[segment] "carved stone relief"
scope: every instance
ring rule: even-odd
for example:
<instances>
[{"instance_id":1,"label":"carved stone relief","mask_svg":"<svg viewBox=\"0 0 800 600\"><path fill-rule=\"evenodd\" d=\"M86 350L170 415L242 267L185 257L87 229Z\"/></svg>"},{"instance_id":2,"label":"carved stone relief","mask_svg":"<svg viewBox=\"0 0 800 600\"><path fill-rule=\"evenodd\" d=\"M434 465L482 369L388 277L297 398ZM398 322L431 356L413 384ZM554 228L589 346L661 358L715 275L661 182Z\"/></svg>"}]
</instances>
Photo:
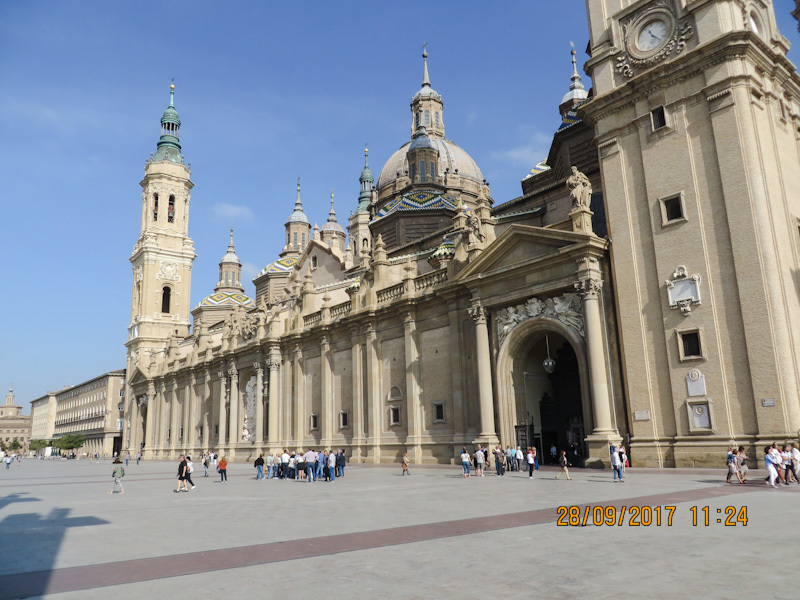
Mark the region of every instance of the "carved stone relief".
<instances>
[{"instance_id":1,"label":"carved stone relief","mask_svg":"<svg viewBox=\"0 0 800 600\"><path fill-rule=\"evenodd\" d=\"M554 317L566 325L576 330L581 336L585 338L584 321L580 296L576 293L566 293L560 296L542 300L535 297L530 298L523 304L502 309L496 313L497 332L500 343L504 341L507 335L520 323L533 317L544 316Z\"/></svg>"},{"instance_id":2,"label":"carved stone relief","mask_svg":"<svg viewBox=\"0 0 800 600\"><path fill-rule=\"evenodd\" d=\"M245 414L243 422L241 441L251 441L255 428L255 419L257 396L257 381L256 376L251 376L248 381L245 388Z\"/></svg>"},{"instance_id":3,"label":"carved stone relief","mask_svg":"<svg viewBox=\"0 0 800 600\"><path fill-rule=\"evenodd\" d=\"M679 308L683 315L687 316L691 313L692 305L696 305L701 303L700 290L700 274L689 275L685 266L679 264L672 276L672 278L665 281L668 295L669 305L672 308Z\"/></svg>"}]
</instances>

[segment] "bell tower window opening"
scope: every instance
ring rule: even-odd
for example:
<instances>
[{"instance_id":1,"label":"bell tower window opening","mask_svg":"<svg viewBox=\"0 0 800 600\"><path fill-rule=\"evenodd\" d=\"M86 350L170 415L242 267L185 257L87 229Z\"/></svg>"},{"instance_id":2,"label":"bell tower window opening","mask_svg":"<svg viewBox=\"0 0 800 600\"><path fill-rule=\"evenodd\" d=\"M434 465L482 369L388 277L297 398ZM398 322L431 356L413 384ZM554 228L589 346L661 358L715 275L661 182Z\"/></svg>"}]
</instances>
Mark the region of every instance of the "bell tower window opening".
<instances>
[{"instance_id":1,"label":"bell tower window opening","mask_svg":"<svg viewBox=\"0 0 800 600\"><path fill-rule=\"evenodd\" d=\"M419 128L420 124L420 114L418 111L415 115L415 128Z\"/></svg>"},{"instance_id":2,"label":"bell tower window opening","mask_svg":"<svg viewBox=\"0 0 800 600\"><path fill-rule=\"evenodd\" d=\"M420 182L426 182L427 179L426 174L426 162L422 161L419 165L420 175Z\"/></svg>"},{"instance_id":3,"label":"bell tower window opening","mask_svg":"<svg viewBox=\"0 0 800 600\"><path fill-rule=\"evenodd\" d=\"M158 195L156 192L153 196L154 201L153 210L153 221L157 221L158 215L159 200Z\"/></svg>"},{"instance_id":4,"label":"bell tower window opening","mask_svg":"<svg viewBox=\"0 0 800 600\"><path fill-rule=\"evenodd\" d=\"M174 222L175 210L175 199L174 195L170 195L168 202L168 222Z\"/></svg>"},{"instance_id":5,"label":"bell tower window opening","mask_svg":"<svg viewBox=\"0 0 800 600\"><path fill-rule=\"evenodd\" d=\"M426 126L429 126L430 124L430 112L429 110L425 110L424 115L424 121Z\"/></svg>"},{"instance_id":6,"label":"bell tower window opening","mask_svg":"<svg viewBox=\"0 0 800 600\"><path fill-rule=\"evenodd\" d=\"M168 286L164 286L162 290L161 312L166 314L170 314L171 294L171 290Z\"/></svg>"}]
</instances>

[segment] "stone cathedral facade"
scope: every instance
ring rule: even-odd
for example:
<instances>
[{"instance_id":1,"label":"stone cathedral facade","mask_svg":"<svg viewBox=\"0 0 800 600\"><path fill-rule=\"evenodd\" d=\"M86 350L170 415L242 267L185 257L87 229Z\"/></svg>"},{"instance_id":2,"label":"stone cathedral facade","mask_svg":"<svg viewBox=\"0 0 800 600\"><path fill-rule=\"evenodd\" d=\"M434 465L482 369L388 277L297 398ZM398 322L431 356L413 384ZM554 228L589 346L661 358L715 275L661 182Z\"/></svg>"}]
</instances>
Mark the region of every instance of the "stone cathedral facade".
<instances>
[{"instance_id":1,"label":"stone cathedral facade","mask_svg":"<svg viewBox=\"0 0 800 600\"><path fill-rule=\"evenodd\" d=\"M587 467L608 464L608 442L625 442L635 466L716 466L731 442L750 447L797 437L800 424L800 83L768 0L594 0L586 4L591 34L585 70L594 84L590 91L579 76L574 49L571 85L558 106L562 119L548 156L523 179L520 197L497 202L474 159L445 135L444 98L432 87L424 52L422 85L411 101L410 138L385 162L376 181L365 156L358 195L348 202L349 220L340 224L333 200L325 225L312 228L303 208L300 181L281 252L255 279L255 299L245 295L232 231L214 292L192 309L189 304L194 248L189 235L190 175L180 147L180 120L171 94L156 153L148 160L142 182L141 233L131 257L133 280L123 447L157 459L212 449L237 461L285 448L345 448L352 462L392 462L406 452L416 462L451 462L463 446L479 444L569 448Z\"/></svg>"}]
</instances>

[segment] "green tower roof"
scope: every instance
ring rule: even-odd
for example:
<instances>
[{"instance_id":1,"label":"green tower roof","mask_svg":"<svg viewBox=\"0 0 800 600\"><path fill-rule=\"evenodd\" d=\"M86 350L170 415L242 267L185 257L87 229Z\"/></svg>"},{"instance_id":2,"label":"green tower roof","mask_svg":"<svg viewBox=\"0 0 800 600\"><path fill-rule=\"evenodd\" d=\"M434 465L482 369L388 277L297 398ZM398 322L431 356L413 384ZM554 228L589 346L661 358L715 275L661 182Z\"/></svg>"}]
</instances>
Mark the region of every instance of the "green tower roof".
<instances>
[{"instance_id":1,"label":"green tower roof","mask_svg":"<svg viewBox=\"0 0 800 600\"><path fill-rule=\"evenodd\" d=\"M183 158L179 141L180 118L178 113L174 106L174 93L175 87L173 83L170 86L170 101L161 118L161 136L157 145L157 150L153 159L156 161L168 161L177 162L183 164Z\"/></svg>"}]
</instances>

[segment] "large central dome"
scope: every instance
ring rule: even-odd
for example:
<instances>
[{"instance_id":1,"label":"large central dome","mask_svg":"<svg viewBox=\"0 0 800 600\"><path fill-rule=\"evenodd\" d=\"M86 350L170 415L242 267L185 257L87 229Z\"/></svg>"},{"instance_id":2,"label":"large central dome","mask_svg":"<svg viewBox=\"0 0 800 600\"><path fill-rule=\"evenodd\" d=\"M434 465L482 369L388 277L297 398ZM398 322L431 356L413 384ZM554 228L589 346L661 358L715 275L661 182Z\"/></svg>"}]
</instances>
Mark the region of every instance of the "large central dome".
<instances>
[{"instance_id":1,"label":"large central dome","mask_svg":"<svg viewBox=\"0 0 800 600\"><path fill-rule=\"evenodd\" d=\"M483 176L478 166L469 154L455 143L445 138L430 137L430 142L439 150L438 166L440 174L448 170L453 173L457 170L460 177L469 179L479 184L483 182ZM381 170L376 187L379 191L386 186L394 183L398 176L407 173L409 169L407 153L412 142L410 140L394 153L388 160Z\"/></svg>"}]
</instances>

